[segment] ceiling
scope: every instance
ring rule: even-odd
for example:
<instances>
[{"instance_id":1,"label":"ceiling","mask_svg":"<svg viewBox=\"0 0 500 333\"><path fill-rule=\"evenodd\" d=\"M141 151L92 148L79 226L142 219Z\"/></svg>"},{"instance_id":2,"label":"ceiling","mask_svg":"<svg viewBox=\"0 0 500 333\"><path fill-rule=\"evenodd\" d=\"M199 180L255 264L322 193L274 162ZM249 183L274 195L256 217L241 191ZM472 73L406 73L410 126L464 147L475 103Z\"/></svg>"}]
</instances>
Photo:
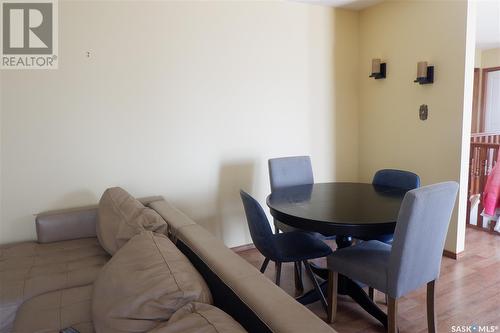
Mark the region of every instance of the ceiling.
<instances>
[{"instance_id":1,"label":"ceiling","mask_svg":"<svg viewBox=\"0 0 500 333\"><path fill-rule=\"evenodd\" d=\"M486 49L500 47L500 0L478 0L477 3L476 44L477 48Z\"/></svg>"},{"instance_id":2,"label":"ceiling","mask_svg":"<svg viewBox=\"0 0 500 333\"><path fill-rule=\"evenodd\" d=\"M303 2L321 4L334 7L338 7L355 10L360 10L368 7L383 1L384 0L303 0Z\"/></svg>"}]
</instances>

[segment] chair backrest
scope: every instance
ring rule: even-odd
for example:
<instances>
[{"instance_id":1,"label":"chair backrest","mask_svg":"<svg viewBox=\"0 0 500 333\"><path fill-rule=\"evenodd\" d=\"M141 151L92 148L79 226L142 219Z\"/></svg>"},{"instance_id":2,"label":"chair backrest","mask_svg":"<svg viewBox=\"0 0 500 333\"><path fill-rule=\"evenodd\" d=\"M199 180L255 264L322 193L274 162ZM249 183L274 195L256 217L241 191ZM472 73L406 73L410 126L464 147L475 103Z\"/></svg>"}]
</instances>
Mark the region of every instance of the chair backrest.
<instances>
[{"instance_id":1,"label":"chair backrest","mask_svg":"<svg viewBox=\"0 0 500 333\"><path fill-rule=\"evenodd\" d=\"M389 263L388 282L388 294L393 297L400 297L420 287L426 283L438 278L445 240L459 186L456 182L445 182L422 187L407 192L401 205L396 226Z\"/></svg>"},{"instance_id":2,"label":"chair backrest","mask_svg":"<svg viewBox=\"0 0 500 333\"><path fill-rule=\"evenodd\" d=\"M252 240L256 248L266 257L276 257L276 253L277 253L273 239L273 234L268 220L261 206L254 198L244 191L240 189L240 194L243 204Z\"/></svg>"},{"instance_id":3,"label":"chair backrest","mask_svg":"<svg viewBox=\"0 0 500 333\"><path fill-rule=\"evenodd\" d=\"M268 160L269 174L271 186L271 192L280 188L301 185L313 184L314 182L311 160L309 156L295 156L291 157L275 158Z\"/></svg>"},{"instance_id":4,"label":"chair backrest","mask_svg":"<svg viewBox=\"0 0 500 333\"><path fill-rule=\"evenodd\" d=\"M372 184L376 185L396 187L407 190L411 190L420 187L420 180L419 176L414 173L407 171L391 169L383 169L376 172L373 179Z\"/></svg>"}]
</instances>

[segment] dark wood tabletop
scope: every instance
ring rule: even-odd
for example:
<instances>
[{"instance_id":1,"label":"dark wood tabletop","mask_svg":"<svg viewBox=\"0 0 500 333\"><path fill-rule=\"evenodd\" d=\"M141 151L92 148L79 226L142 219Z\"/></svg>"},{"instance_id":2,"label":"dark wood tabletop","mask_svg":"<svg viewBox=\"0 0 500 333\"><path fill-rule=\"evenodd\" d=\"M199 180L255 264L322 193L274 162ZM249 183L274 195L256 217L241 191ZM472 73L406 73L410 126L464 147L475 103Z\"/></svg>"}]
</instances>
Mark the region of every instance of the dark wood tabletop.
<instances>
[{"instance_id":1,"label":"dark wood tabletop","mask_svg":"<svg viewBox=\"0 0 500 333\"><path fill-rule=\"evenodd\" d=\"M325 235L347 235L355 237L369 237L391 233L393 233L401 203L406 191L399 188L380 186L364 183L352 183L337 182L333 183L321 183L283 188L272 193L267 199L267 203L274 218L282 222L300 229L319 232Z\"/></svg>"},{"instance_id":2,"label":"dark wood tabletop","mask_svg":"<svg viewBox=\"0 0 500 333\"><path fill-rule=\"evenodd\" d=\"M395 228L400 206L406 191L399 188L380 186L364 183L352 183L336 182L334 183L321 183L283 188L272 193L267 199L267 203L274 218L281 222L303 230L319 232L327 236L336 236L337 249L351 246L353 238L369 239L382 235L393 233ZM387 315L371 300L358 283L340 275L338 290L340 294L348 295L385 326L387 326ZM309 304L318 300L319 296L314 289L297 298L301 304ZM323 278L327 278L328 270L316 266L313 272ZM326 281L321 286L323 293L326 293Z\"/></svg>"}]
</instances>

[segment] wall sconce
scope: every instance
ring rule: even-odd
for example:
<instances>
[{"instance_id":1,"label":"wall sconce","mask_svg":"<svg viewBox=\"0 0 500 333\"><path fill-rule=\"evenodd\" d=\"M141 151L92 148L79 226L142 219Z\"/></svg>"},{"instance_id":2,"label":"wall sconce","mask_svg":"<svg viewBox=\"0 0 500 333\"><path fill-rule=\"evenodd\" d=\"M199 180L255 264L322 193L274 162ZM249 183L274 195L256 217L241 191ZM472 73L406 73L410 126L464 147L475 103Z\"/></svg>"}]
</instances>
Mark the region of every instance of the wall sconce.
<instances>
[{"instance_id":1,"label":"wall sconce","mask_svg":"<svg viewBox=\"0 0 500 333\"><path fill-rule=\"evenodd\" d=\"M429 84L433 83L434 79L434 66L428 66L428 64L426 61L422 61L417 63L417 78L413 82L417 82L422 85L423 84Z\"/></svg>"},{"instance_id":2,"label":"wall sconce","mask_svg":"<svg viewBox=\"0 0 500 333\"><path fill-rule=\"evenodd\" d=\"M372 77L376 79L381 79L386 78L386 63L381 63L381 60L379 59L372 59L372 72L370 76L368 77Z\"/></svg>"}]
</instances>

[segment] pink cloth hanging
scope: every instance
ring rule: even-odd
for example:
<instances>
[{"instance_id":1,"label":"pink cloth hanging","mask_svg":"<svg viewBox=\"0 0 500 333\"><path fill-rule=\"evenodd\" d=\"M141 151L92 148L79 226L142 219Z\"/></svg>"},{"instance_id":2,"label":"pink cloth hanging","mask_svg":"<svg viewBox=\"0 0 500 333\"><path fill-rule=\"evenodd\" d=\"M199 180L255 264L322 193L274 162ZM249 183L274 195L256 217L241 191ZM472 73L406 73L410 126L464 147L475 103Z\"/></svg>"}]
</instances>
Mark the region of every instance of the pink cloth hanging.
<instances>
[{"instance_id":1,"label":"pink cloth hanging","mask_svg":"<svg viewBox=\"0 0 500 333\"><path fill-rule=\"evenodd\" d=\"M492 216L496 215L497 208L500 208L500 163L496 163L488 177L483 194L483 200L484 213L488 215Z\"/></svg>"}]
</instances>

